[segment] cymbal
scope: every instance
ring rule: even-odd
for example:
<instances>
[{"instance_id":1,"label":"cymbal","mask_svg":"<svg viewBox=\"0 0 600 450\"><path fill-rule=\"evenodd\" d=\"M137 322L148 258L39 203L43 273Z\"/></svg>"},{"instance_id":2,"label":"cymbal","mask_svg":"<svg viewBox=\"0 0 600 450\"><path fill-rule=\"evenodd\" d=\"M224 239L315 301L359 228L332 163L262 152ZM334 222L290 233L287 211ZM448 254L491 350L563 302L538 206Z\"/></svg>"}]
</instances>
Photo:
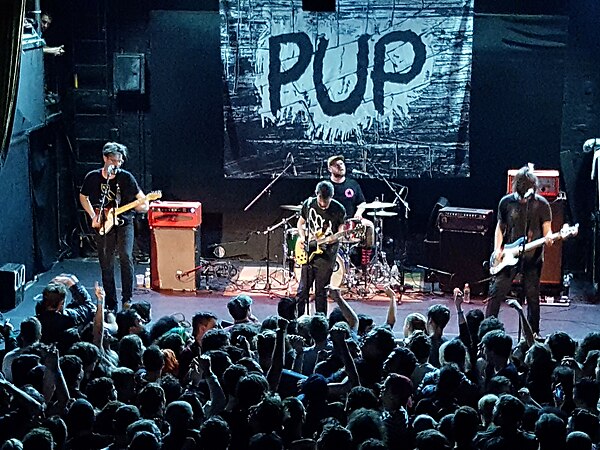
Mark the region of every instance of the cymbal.
<instances>
[{"instance_id":1,"label":"cymbal","mask_svg":"<svg viewBox=\"0 0 600 450\"><path fill-rule=\"evenodd\" d=\"M361 206L365 208L366 209L379 209L390 208L396 206L396 204L395 203L385 202L375 201L370 203L366 203Z\"/></svg>"},{"instance_id":2,"label":"cymbal","mask_svg":"<svg viewBox=\"0 0 600 450\"><path fill-rule=\"evenodd\" d=\"M385 211L376 211L372 212L368 212L367 215L371 216L382 217L392 217L398 215L398 213L397 212Z\"/></svg>"},{"instance_id":3,"label":"cymbal","mask_svg":"<svg viewBox=\"0 0 600 450\"><path fill-rule=\"evenodd\" d=\"M298 212L301 211L302 207L302 205L295 205L283 204L285 205L280 205L280 208L286 210L294 211Z\"/></svg>"}]
</instances>

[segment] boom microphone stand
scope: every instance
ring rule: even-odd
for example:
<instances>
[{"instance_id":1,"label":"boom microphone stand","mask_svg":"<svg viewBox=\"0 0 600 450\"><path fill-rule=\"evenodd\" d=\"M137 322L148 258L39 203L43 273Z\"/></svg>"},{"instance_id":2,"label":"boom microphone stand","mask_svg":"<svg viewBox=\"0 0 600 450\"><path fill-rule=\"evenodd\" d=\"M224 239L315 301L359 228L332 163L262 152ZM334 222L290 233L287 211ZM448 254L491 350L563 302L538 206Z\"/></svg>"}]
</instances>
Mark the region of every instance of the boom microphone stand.
<instances>
[{"instance_id":1,"label":"boom microphone stand","mask_svg":"<svg viewBox=\"0 0 600 450\"><path fill-rule=\"evenodd\" d=\"M270 195L270 189L290 168L294 166L294 161L290 154L288 154L284 162L286 164L283 169L253 200L244 208L244 212L248 211L267 191ZM266 276L265 291L271 291L270 272L270 232L279 227L282 223L278 224L275 228L271 227L264 232L263 233L267 235L267 243Z\"/></svg>"}]
</instances>

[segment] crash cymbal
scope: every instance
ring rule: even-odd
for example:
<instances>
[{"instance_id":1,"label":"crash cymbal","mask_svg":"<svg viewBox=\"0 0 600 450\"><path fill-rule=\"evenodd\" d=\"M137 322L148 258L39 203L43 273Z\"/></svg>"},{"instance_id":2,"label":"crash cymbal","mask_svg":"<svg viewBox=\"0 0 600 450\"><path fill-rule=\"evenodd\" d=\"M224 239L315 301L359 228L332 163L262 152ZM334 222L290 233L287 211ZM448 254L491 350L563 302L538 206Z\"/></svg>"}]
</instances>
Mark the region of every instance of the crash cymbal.
<instances>
[{"instance_id":1,"label":"crash cymbal","mask_svg":"<svg viewBox=\"0 0 600 450\"><path fill-rule=\"evenodd\" d=\"M289 205L285 204L287 205L280 205L280 208L286 210L294 211L298 212L301 211L302 207L302 205Z\"/></svg>"},{"instance_id":2,"label":"crash cymbal","mask_svg":"<svg viewBox=\"0 0 600 450\"><path fill-rule=\"evenodd\" d=\"M396 206L395 203L385 202L375 201L370 203L366 203L362 205L365 209L379 209L390 208Z\"/></svg>"},{"instance_id":3,"label":"crash cymbal","mask_svg":"<svg viewBox=\"0 0 600 450\"><path fill-rule=\"evenodd\" d=\"M392 217L398 215L398 213L397 212L385 211L375 211L371 212L369 212L366 214L370 216L385 217Z\"/></svg>"}]
</instances>

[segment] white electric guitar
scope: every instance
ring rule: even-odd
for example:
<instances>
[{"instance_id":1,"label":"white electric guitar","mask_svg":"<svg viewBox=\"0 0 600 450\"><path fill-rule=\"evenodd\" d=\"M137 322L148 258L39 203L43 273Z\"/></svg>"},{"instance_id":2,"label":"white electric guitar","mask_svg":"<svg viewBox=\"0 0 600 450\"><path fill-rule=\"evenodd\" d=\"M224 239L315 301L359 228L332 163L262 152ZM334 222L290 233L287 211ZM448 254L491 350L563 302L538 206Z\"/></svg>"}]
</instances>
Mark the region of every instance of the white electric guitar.
<instances>
[{"instance_id":1,"label":"white electric guitar","mask_svg":"<svg viewBox=\"0 0 600 450\"><path fill-rule=\"evenodd\" d=\"M546 238L543 237L530 242L523 245L524 239L522 236L521 238L514 242L505 246L504 246L501 260L497 261L495 251L490 258L490 274L495 275L506 267L512 266L516 265L522 253L529 251L544 245ZM550 234L549 238L554 242L558 240L562 240L578 234L579 223L573 226L571 226L564 224L560 231L556 233Z\"/></svg>"},{"instance_id":2,"label":"white electric guitar","mask_svg":"<svg viewBox=\"0 0 600 450\"><path fill-rule=\"evenodd\" d=\"M159 199L162 197L161 191L154 191L141 198L120 207L116 208L105 209L102 215L102 220L100 220L100 227L98 231L100 235L106 235L113 227L113 226L122 224L122 220L118 216L140 205L147 201L151 201Z\"/></svg>"}]
</instances>

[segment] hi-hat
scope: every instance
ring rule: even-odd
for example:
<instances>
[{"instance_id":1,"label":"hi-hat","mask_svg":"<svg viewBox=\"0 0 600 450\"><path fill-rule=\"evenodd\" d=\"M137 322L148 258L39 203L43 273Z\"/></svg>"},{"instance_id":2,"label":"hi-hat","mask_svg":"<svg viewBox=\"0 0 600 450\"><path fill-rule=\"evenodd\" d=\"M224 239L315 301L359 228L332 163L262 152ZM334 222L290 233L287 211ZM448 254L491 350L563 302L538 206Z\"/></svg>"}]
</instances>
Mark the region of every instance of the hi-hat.
<instances>
[{"instance_id":1,"label":"hi-hat","mask_svg":"<svg viewBox=\"0 0 600 450\"><path fill-rule=\"evenodd\" d=\"M371 212L369 212L366 214L370 216L383 217L392 217L398 215L398 213L397 212L385 211L375 211Z\"/></svg>"},{"instance_id":2,"label":"hi-hat","mask_svg":"<svg viewBox=\"0 0 600 450\"><path fill-rule=\"evenodd\" d=\"M286 210L294 211L298 212L301 211L302 207L302 205L293 205L283 204L285 205L280 205L280 208Z\"/></svg>"},{"instance_id":3,"label":"hi-hat","mask_svg":"<svg viewBox=\"0 0 600 450\"><path fill-rule=\"evenodd\" d=\"M394 203L387 202L373 201L375 202L367 203L363 204L362 207L366 209L379 209L390 208L396 206L396 204Z\"/></svg>"}]
</instances>

